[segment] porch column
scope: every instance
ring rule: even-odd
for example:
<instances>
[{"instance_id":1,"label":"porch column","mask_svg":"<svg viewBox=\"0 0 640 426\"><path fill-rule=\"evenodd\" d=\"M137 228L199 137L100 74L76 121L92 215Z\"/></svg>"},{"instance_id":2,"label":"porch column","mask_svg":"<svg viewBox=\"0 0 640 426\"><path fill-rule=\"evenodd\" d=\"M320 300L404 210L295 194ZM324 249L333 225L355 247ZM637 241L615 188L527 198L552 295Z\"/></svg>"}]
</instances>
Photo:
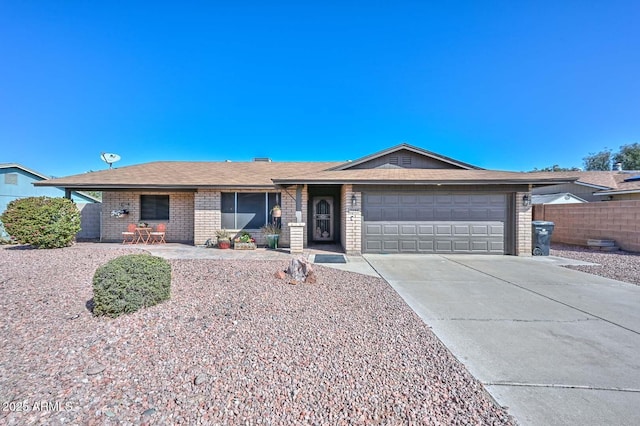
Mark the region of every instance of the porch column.
<instances>
[{"instance_id":1,"label":"porch column","mask_svg":"<svg viewBox=\"0 0 640 426\"><path fill-rule=\"evenodd\" d=\"M296 212L295 214L296 218L296 222L302 223L302 185L297 185L296 190Z\"/></svg>"},{"instance_id":2,"label":"porch column","mask_svg":"<svg viewBox=\"0 0 640 426\"><path fill-rule=\"evenodd\" d=\"M532 227L531 223L532 219L532 205L523 206L522 198L526 195L530 198L532 193L526 192L517 192L515 195L515 210L516 248L516 255L525 257L532 255Z\"/></svg>"},{"instance_id":3,"label":"porch column","mask_svg":"<svg viewBox=\"0 0 640 426\"><path fill-rule=\"evenodd\" d=\"M298 254L303 253L304 241L304 229L305 223L301 222L290 222L288 223L290 234L290 254Z\"/></svg>"}]
</instances>

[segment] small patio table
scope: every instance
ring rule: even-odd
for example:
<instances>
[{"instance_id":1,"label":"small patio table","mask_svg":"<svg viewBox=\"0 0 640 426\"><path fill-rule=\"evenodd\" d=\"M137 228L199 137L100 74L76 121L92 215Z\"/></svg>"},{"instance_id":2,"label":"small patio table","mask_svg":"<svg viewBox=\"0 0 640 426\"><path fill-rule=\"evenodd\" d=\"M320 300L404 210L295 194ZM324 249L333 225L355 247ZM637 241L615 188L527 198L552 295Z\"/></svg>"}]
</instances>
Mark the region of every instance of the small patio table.
<instances>
[{"instance_id":1,"label":"small patio table","mask_svg":"<svg viewBox=\"0 0 640 426\"><path fill-rule=\"evenodd\" d=\"M141 242L145 244L147 244L149 240L151 235L152 227L136 227L135 229L137 237L135 244L136 243L137 244Z\"/></svg>"}]
</instances>

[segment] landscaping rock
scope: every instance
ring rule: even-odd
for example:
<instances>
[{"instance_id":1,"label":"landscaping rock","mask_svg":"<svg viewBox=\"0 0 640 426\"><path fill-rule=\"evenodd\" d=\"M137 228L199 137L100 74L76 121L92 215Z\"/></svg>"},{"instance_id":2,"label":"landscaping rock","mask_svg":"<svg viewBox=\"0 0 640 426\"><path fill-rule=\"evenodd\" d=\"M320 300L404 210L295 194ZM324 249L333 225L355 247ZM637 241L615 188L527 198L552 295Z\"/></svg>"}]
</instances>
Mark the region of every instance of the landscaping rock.
<instances>
[{"instance_id":1,"label":"landscaping rock","mask_svg":"<svg viewBox=\"0 0 640 426\"><path fill-rule=\"evenodd\" d=\"M317 280L314 275L313 277L314 271L309 261L301 257L292 259L288 268L287 267L287 272L295 281L302 282L307 282L308 276L313 276L312 281L314 284Z\"/></svg>"}]
</instances>

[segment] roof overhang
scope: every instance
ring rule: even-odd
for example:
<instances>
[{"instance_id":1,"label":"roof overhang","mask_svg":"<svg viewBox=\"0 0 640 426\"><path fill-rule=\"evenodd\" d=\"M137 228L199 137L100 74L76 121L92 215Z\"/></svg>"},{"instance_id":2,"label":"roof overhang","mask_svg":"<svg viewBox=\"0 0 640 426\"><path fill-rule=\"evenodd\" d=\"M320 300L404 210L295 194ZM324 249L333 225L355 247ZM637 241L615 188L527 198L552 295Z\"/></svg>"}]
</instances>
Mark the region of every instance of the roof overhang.
<instances>
[{"instance_id":1,"label":"roof overhang","mask_svg":"<svg viewBox=\"0 0 640 426\"><path fill-rule=\"evenodd\" d=\"M373 185L432 185L436 186L445 185L532 185L549 185L569 183L575 180L567 179L539 180L533 181L529 180L507 179L484 179L466 180L462 179L446 180L397 180L347 179L335 180L327 179L322 179L318 180L310 179L273 179L274 184L285 186L300 184L329 185L344 184Z\"/></svg>"},{"instance_id":2,"label":"roof overhang","mask_svg":"<svg viewBox=\"0 0 640 426\"><path fill-rule=\"evenodd\" d=\"M629 190L617 190L603 191L599 191L592 194L598 196L616 195L629 194L633 194L640 193L640 189L633 189Z\"/></svg>"}]
</instances>

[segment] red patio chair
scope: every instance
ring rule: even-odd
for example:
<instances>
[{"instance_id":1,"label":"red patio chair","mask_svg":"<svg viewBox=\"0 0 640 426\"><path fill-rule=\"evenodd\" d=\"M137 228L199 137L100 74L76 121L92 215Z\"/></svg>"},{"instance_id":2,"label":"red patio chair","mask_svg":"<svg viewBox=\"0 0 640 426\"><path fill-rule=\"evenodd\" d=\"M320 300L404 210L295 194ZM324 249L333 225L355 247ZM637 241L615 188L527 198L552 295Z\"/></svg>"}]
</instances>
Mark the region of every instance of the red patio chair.
<instances>
[{"instance_id":1,"label":"red patio chair","mask_svg":"<svg viewBox=\"0 0 640 426\"><path fill-rule=\"evenodd\" d=\"M158 224L155 231L151 232L150 235L150 242L151 244L156 243L163 244L161 243L166 243L165 237L166 229L166 225L164 224Z\"/></svg>"},{"instance_id":2,"label":"red patio chair","mask_svg":"<svg viewBox=\"0 0 640 426\"><path fill-rule=\"evenodd\" d=\"M127 231L122 232L123 240L123 244L134 244L136 241L136 224L129 224L127 228Z\"/></svg>"}]
</instances>

